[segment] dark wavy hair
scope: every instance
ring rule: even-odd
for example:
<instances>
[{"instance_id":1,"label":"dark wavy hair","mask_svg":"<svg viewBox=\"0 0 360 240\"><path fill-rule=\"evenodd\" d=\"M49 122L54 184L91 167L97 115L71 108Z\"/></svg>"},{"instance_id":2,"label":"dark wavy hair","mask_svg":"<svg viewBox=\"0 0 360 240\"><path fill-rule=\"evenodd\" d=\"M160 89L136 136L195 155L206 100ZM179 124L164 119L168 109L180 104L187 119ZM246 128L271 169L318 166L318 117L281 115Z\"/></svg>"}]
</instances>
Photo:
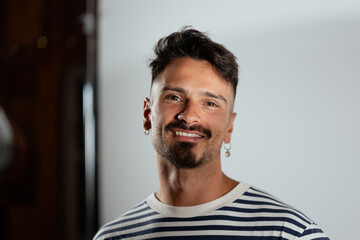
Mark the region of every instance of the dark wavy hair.
<instances>
[{"instance_id":1,"label":"dark wavy hair","mask_svg":"<svg viewBox=\"0 0 360 240\"><path fill-rule=\"evenodd\" d=\"M226 82L231 85L235 96L236 94L236 89L238 82L238 65L236 61L236 57L222 45L212 41L206 34L190 28L184 27L181 31L172 33L166 37L160 39L155 46L154 50L156 57L152 59L149 65L152 71L152 84L171 61L177 58L184 57L189 57L198 60L206 60L212 65L219 76Z\"/></svg>"}]
</instances>

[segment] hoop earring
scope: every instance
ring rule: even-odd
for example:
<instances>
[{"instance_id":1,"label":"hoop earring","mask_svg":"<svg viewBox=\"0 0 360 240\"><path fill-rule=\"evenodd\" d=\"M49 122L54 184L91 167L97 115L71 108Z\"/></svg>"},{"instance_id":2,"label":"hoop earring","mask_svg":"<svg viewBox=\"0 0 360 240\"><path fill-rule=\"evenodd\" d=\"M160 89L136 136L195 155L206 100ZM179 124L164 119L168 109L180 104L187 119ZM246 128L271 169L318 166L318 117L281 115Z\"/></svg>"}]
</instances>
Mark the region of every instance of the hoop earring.
<instances>
[{"instance_id":1,"label":"hoop earring","mask_svg":"<svg viewBox=\"0 0 360 240\"><path fill-rule=\"evenodd\" d=\"M147 135L149 135L150 131L151 130L144 130L144 134Z\"/></svg>"},{"instance_id":2,"label":"hoop earring","mask_svg":"<svg viewBox=\"0 0 360 240\"><path fill-rule=\"evenodd\" d=\"M226 151L225 150L225 155L226 157L230 157L230 155L231 143L230 142L228 143L224 143L224 148Z\"/></svg>"}]
</instances>

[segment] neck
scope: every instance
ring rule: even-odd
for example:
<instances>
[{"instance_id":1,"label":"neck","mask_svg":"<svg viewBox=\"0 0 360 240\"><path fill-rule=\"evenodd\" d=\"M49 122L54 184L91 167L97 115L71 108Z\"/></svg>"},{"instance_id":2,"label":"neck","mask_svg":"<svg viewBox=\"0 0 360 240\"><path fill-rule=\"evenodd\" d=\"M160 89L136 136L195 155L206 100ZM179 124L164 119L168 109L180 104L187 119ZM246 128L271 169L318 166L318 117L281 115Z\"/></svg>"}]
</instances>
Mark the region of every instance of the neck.
<instances>
[{"instance_id":1,"label":"neck","mask_svg":"<svg viewBox=\"0 0 360 240\"><path fill-rule=\"evenodd\" d=\"M179 169L175 167L165 159L157 156L158 169L160 182L160 189L156 194L158 199L165 204L175 206L192 206L202 204L217 199L233 189L238 183L234 180L231 179L224 174L221 169L220 157L216 160L210 162L203 166L198 167L194 169Z\"/></svg>"}]
</instances>

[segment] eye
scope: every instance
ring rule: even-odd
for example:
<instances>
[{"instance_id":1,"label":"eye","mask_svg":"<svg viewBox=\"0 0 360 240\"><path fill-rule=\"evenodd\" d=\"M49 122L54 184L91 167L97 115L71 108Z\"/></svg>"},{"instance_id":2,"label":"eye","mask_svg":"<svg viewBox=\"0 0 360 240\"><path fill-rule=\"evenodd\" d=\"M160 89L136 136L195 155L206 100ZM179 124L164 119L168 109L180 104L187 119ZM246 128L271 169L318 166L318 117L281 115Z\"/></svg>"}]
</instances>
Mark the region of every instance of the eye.
<instances>
[{"instance_id":1,"label":"eye","mask_svg":"<svg viewBox=\"0 0 360 240\"><path fill-rule=\"evenodd\" d=\"M205 105L212 107L218 107L218 105L216 103L209 101L205 103L207 104Z\"/></svg>"},{"instance_id":2,"label":"eye","mask_svg":"<svg viewBox=\"0 0 360 240\"><path fill-rule=\"evenodd\" d=\"M171 95L168 95L164 98L167 100L177 101L181 101L181 98L176 95L169 94Z\"/></svg>"}]
</instances>

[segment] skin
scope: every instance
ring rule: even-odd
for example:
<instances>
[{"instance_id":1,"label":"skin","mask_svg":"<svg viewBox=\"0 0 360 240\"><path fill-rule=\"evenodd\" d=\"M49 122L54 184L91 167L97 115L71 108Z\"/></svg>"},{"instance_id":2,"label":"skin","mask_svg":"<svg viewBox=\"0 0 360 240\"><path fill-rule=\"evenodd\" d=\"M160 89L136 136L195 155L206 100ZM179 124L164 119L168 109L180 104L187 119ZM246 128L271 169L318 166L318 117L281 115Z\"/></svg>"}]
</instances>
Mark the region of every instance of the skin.
<instances>
[{"instance_id":1,"label":"skin","mask_svg":"<svg viewBox=\"0 0 360 240\"><path fill-rule=\"evenodd\" d=\"M230 85L218 76L209 62L201 61L186 57L182 57L174 60L168 65L152 86L150 99L145 98L143 111L144 117L143 125L145 130L152 130L152 140L156 153L157 164L160 183L160 188L155 196L163 203L174 206L193 206L214 200L222 196L234 188L239 183L223 174L221 167L221 147L223 142L227 143L231 141L231 136L233 129L233 123L236 116L233 112L234 94ZM176 164L170 160L167 154L172 154L173 146L186 143L193 147L180 149L175 156L183 156L183 160L178 160L181 164ZM181 166L182 161L188 156L193 156L193 166L187 167ZM165 128L169 124L180 122L186 130L179 127ZM197 127L211 131L211 137L201 130Z\"/></svg>"}]
</instances>

